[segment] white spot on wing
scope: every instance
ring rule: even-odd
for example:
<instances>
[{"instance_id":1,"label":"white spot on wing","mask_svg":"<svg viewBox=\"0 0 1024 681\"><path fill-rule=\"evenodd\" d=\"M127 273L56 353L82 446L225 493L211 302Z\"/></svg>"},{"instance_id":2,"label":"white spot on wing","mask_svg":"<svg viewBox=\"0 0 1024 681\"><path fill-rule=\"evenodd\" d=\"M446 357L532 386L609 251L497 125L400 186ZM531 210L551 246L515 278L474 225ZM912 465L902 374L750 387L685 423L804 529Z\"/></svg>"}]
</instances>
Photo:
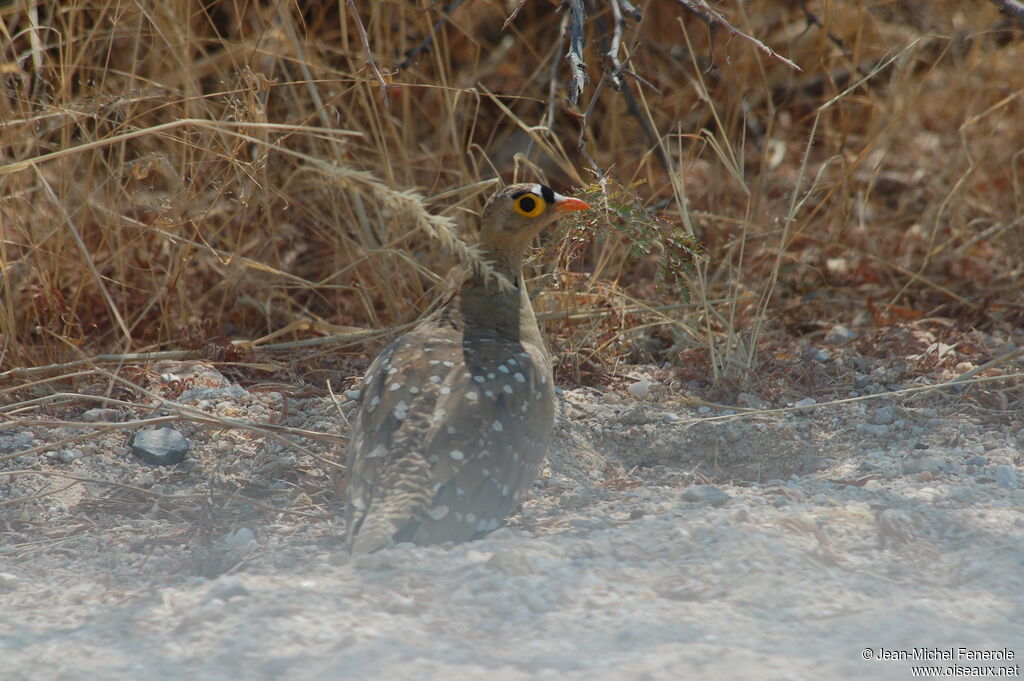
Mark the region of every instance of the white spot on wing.
<instances>
[{"instance_id":1,"label":"white spot on wing","mask_svg":"<svg viewBox=\"0 0 1024 681\"><path fill-rule=\"evenodd\" d=\"M449 512L449 508L445 505L441 505L434 508L428 511L428 515L434 520L441 520L447 516Z\"/></svg>"},{"instance_id":2,"label":"white spot on wing","mask_svg":"<svg viewBox=\"0 0 1024 681\"><path fill-rule=\"evenodd\" d=\"M519 382L524 383L526 382L525 376L521 373L517 371L514 375L515 380Z\"/></svg>"},{"instance_id":3,"label":"white spot on wing","mask_svg":"<svg viewBox=\"0 0 1024 681\"><path fill-rule=\"evenodd\" d=\"M460 450L456 449L451 451L449 455L453 460L460 461L464 459L464 453Z\"/></svg>"},{"instance_id":4,"label":"white spot on wing","mask_svg":"<svg viewBox=\"0 0 1024 681\"><path fill-rule=\"evenodd\" d=\"M495 421L492 425L492 429L497 432L499 432L503 431L503 426L501 422L499 421Z\"/></svg>"}]
</instances>

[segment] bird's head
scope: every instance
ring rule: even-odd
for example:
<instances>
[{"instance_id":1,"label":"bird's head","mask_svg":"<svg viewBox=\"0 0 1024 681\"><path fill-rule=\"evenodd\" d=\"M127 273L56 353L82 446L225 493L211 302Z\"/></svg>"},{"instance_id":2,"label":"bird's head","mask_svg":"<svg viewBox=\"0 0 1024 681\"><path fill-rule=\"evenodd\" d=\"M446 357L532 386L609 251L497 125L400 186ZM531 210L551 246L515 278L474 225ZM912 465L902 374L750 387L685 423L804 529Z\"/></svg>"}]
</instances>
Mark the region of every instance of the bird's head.
<instances>
[{"instance_id":1,"label":"bird's head","mask_svg":"<svg viewBox=\"0 0 1024 681\"><path fill-rule=\"evenodd\" d=\"M507 186L499 190L487 201L482 214L480 240L482 244L493 247L519 250L526 247L538 233L569 212L589 209L590 205L579 199L561 195L544 185L533 183L521 183Z\"/></svg>"}]
</instances>

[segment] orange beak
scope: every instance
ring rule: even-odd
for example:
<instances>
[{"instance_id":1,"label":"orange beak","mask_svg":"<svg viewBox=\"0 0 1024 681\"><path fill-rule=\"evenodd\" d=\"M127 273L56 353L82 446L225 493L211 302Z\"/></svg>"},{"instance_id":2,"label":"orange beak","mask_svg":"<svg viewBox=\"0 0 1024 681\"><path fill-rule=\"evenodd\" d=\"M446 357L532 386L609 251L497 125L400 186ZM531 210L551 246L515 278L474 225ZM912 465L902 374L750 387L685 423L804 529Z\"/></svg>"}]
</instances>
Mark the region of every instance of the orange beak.
<instances>
[{"instance_id":1,"label":"orange beak","mask_svg":"<svg viewBox=\"0 0 1024 681\"><path fill-rule=\"evenodd\" d=\"M567 197L559 195L556 199L554 206L555 210L562 212L567 212L579 210L587 210L591 208L589 204L579 199L572 197Z\"/></svg>"}]
</instances>

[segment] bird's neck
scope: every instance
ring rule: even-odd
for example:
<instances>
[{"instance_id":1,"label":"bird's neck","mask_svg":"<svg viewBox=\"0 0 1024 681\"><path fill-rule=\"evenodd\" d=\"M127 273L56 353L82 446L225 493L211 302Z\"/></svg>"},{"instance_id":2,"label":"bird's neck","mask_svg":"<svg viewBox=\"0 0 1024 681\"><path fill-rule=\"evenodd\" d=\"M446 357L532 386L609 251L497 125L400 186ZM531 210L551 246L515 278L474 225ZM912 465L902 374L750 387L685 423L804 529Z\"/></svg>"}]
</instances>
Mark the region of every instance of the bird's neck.
<instances>
[{"instance_id":1,"label":"bird's neck","mask_svg":"<svg viewBox=\"0 0 1024 681\"><path fill-rule=\"evenodd\" d=\"M484 258L496 272L502 275L511 286L503 287L494 276L472 272L464 281L457 297L459 310L468 330L495 331L511 339L529 342L544 347L522 273L523 250L489 248L487 244L480 244Z\"/></svg>"}]
</instances>

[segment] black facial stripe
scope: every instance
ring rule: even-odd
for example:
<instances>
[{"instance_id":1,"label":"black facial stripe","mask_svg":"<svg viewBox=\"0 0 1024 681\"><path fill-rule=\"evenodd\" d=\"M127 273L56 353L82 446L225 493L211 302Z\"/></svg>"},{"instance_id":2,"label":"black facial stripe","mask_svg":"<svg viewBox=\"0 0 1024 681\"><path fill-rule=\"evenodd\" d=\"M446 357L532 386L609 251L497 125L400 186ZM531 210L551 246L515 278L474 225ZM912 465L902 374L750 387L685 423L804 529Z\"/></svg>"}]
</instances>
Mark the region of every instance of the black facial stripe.
<instances>
[{"instance_id":1,"label":"black facial stripe","mask_svg":"<svg viewBox=\"0 0 1024 681\"><path fill-rule=\"evenodd\" d=\"M541 194L547 204L555 204L555 193L551 188L544 185L539 185L541 192Z\"/></svg>"}]
</instances>

